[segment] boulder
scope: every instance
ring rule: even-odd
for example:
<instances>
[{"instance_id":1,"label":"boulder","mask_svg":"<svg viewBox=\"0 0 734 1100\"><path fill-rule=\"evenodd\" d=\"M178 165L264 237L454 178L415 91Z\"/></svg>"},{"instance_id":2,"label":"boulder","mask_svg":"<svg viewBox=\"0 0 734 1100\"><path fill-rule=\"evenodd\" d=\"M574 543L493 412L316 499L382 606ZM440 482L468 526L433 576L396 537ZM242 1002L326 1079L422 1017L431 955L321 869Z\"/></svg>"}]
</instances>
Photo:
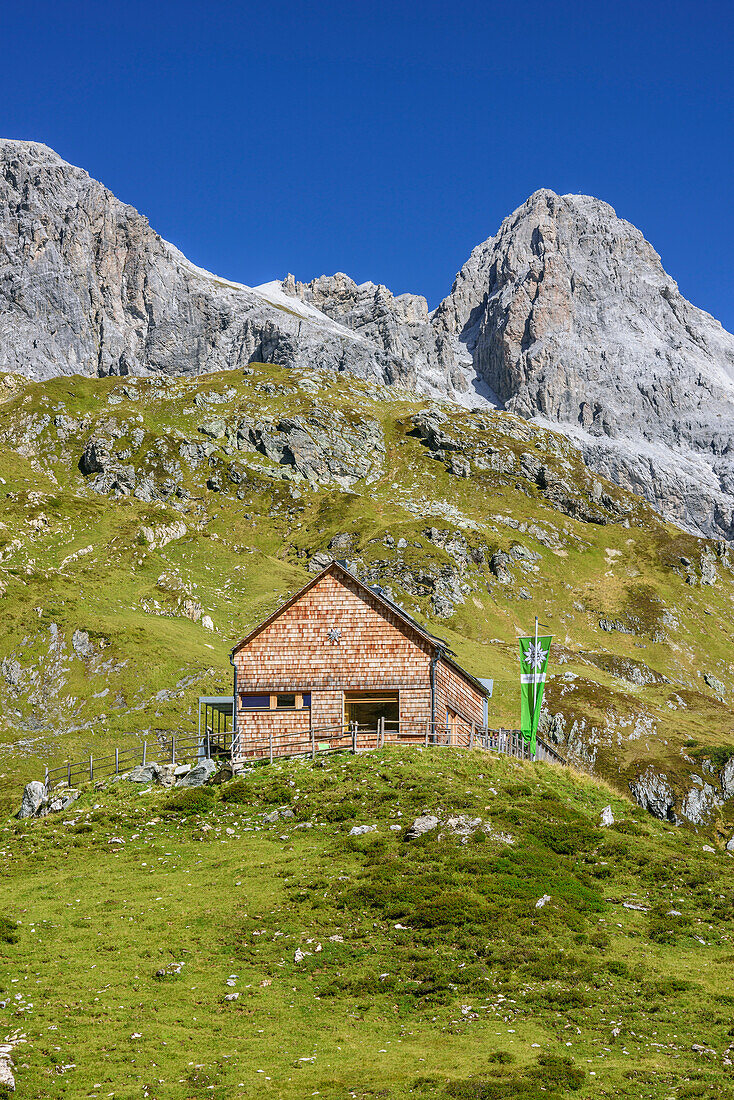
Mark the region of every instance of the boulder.
<instances>
[{"instance_id":1,"label":"boulder","mask_svg":"<svg viewBox=\"0 0 734 1100\"><path fill-rule=\"evenodd\" d=\"M614 823L614 819L612 810L610 805L608 805L602 809L601 814L600 823L601 827L611 827Z\"/></svg>"},{"instance_id":2,"label":"boulder","mask_svg":"<svg viewBox=\"0 0 734 1100\"><path fill-rule=\"evenodd\" d=\"M423 815L418 817L408 829L405 836L405 841L411 841L416 839L423 835L436 829L439 824L439 819L432 815Z\"/></svg>"},{"instance_id":3,"label":"boulder","mask_svg":"<svg viewBox=\"0 0 734 1100\"><path fill-rule=\"evenodd\" d=\"M16 816L20 819L28 818L38 816L47 803L47 798L44 784L38 781L31 781L26 786L23 793L21 808Z\"/></svg>"},{"instance_id":4,"label":"boulder","mask_svg":"<svg viewBox=\"0 0 734 1100\"><path fill-rule=\"evenodd\" d=\"M376 830L376 825L362 825L352 827L349 832L349 836L361 836Z\"/></svg>"},{"instance_id":5,"label":"boulder","mask_svg":"<svg viewBox=\"0 0 734 1100\"><path fill-rule=\"evenodd\" d=\"M478 829L483 825L481 817L471 818L466 815L459 815L448 818L445 823L445 827L451 832L465 839L472 835Z\"/></svg>"},{"instance_id":6,"label":"boulder","mask_svg":"<svg viewBox=\"0 0 734 1100\"><path fill-rule=\"evenodd\" d=\"M208 782L217 771L217 766L213 760L206 758L201 760L185 775L180 777L176 782L176 787L196 787L201 786Z\"/></svg>"},{"instance_id":7,"label":"boulder","mask_svg":"<svg viewBox=\"0 0 734 1100\"><path fill-rule=\"evenodd\" d=\"M160 765L156 761L149 764L136 766L124 777L127 781L144 784L149 783L161 784L163 771Z\"/></svg>"}]
</instances>

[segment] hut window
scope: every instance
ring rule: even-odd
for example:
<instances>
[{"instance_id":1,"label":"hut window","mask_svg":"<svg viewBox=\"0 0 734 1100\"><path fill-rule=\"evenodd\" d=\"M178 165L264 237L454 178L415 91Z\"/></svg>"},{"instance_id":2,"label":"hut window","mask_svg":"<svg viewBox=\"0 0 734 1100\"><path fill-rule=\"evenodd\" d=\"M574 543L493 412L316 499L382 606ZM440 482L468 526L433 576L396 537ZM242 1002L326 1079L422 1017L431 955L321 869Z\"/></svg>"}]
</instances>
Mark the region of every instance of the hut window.
<instances>
[{"instance_id":1,"label":"hut window","mask_svg":"<svg viewBox=\"0 0 734 1100\"><path fill-rule=\"evenodd\" d=\"M358 692L345 692L345 719L348 724L355 723L362 729L376 729L380 719L384 719L389 723L397 724L399 716L399 695L397 691L388 692L372 691Z\"/></svg>"},{"instance_id":2,"label":"hut window","mask_svg":"<svg viewBox=\"0 0 734 1100\"><path fill-rule=\"evenodd\" d=\"M295 693L279 693L276 697L276 705L277 709L296 709L296 697Z\"/></svg>"},{"instance_id":3,"label":"hut window","mask_svg":"<svg viewBox=\"0 0 734 1100\"><path fill-rule=\"evenodd\" d=\"M311 692L306 692L302 694L302 708L310 708L311 704Z\"/></svg>"},{"instance_id":4,"label":"hut window","mask_svg":"<svg viewBox=\"0 0 734 1100\"><path fill-rule=\"evenodd\" d=\"M241 709L270 709L270 696L267 694L243 694L241 697Z\"/></svg>"}]
</instances>

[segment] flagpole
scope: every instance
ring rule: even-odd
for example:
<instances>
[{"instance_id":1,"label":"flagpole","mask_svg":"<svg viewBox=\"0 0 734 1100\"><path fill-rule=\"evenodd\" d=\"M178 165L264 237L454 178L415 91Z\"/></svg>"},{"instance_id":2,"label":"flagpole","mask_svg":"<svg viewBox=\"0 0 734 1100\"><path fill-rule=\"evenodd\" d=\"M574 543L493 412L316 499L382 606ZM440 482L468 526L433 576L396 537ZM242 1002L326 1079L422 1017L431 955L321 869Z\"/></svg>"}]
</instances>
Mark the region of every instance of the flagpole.
<instances>
[{"instance_id":1,"label":"flagpole","mask_svg":"<svg viewBox=\"0 0 734 1100\"><path fill-rule=\"evenodd\" d=\"M533 715L534 717L536 703L537 691L537 684L535 678L536 671L533 669ZM537 660L538 646L538 618L536 614L535 619L535 650L536 658Z\"/></svg>"},{"instance_id":2,"label":"flagpole","mask_svg":"<svg viewBox=\"0 0 734 1100\"><path fill-rule=\"evenodd\" d=\"M537 683L536 678L537 672L534 668L533 673L533 705L531 729L531 744L532 742L532 725L534 725L535 719L535 714L537 695ZM535 619L535 650L536 658L537 660L538 648L538 617L536 614Z\"/></svg>"}]
</instances>

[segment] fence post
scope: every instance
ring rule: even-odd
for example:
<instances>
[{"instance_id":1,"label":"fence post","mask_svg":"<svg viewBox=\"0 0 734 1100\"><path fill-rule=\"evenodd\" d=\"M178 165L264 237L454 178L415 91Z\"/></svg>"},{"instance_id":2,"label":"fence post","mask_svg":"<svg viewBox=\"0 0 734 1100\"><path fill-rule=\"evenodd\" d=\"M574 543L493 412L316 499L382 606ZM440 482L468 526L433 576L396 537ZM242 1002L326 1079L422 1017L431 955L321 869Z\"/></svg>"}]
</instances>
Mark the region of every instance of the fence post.
<instances>
[{"instance_id":1,"label":"fence post","mask_svg":"<svg viewBox=\"0 0 734 1100\"><path fill-rule=\"evenodd\" d=\"M119 774L119 748L115 747L115 774Z\"/></svg>"},{"instance_id":2,"label":"fence post","mask_svg":"<svg viewBox=\"0 0 734 1100\"><path fill-rule=\"evenodd\" d=\"M49 783L49 770L47 764L45 767L44 784L44 789L48 795Z\"/></svg>"},{"instance_id":3,"label":"fence post","mask_svg":"<svg viewBox=\"0 0 734 1100\"><path fill-rule=\"evenodd\" d=\"M93 781L93 758L91 753L90 752L89 761L89 767L90 781Z\"/></svg>"},{"instance_id":4,"label":"fence post","mask_svg":"<svg viewBox=\"0 0 734 1100\"><path fill-rule=\"evenodd\" d=\"M426 749L429 744L429 736L430 720L426 721L425 744Z\"/></svg>"},{"instance_id":5,"label":"fence post","mask_svg":"<svg viewBox=\"0 0 734 1100\"><path fill-rule=\"evenodd\" d=\"M475 729L474 723L472 723L470 731L470 743L469 745L470 749L474 747L474 743Z\"/></svg>"},{"instance_id":6,"label":"fence post","mask_svg":"<svg viewBox=\"0 0 734 1100\"><path fill-rule=\"evenodd\" d=\"M175 732L173 732L171 740L171 763L175 765Z\"/></svg>"},{"instance_id":7,"label":"fence post","mask_svg":"<svg viewBox=\"0 0 734 1100\"><path fill-rule=\"evenodd\" d=\"M311 719L311 743L312 759L315 759L316 753L316 747L315 730L313 726L313 722Z\"/></svg>"},{"instance_id":8,"label":"fence post","mask_svg":"<svg viewBox=\"0 0 734 1100\"><path fill-rule=\"evenodd\" d=\"M207 726L206 737L206 757L211 759L211 740L210 731Z\"/></svg>"},{"instance_id":9,"label":"fence post","mask_svg":"<svg viewBox=\"0 0 734 1100\"><path fill-rule=\"evenodd\" d=\"M377 746L378 749L384 746L384 724L385 720L383 715L378 721Z\"/></svg>"},{"instance_id":10,"label":"fence post","mask_svg":"<svg viewBox=\"0 0 734 1100\"><path fill-rule=\"evenodd\" d=\"M357 748L357 726L356 722L352 722L352 748L353 754L356 754Z\"/></svg>"},{"instance_id":11,"label":"fence post","mask_svg":"<svg viewBox=\"0 0 734 1100\"><path fill-rule=\"evenodd\" d=\"M147 741L143 741L143 747L142 766L145 766L146 762L147 748Z\"/></svg>"},{"instance_id":12,"label":"fence post","mask_svg":"<svg viewBox=\"0 0 734 1100\"><path fill-rule=\"evenodd\" d=\"M270 764L274 763L273 762L273 737L272 730L269 734L269 746Z\"/></svg>"}]
</instances>

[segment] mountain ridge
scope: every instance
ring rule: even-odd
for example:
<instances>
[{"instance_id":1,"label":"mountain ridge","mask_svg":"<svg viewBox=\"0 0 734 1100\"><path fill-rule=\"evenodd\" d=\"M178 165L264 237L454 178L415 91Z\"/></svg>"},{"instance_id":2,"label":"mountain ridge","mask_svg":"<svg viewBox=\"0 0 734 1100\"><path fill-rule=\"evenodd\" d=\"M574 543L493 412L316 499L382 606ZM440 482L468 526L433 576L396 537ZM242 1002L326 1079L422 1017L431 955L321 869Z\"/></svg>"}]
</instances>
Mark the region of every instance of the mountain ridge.
<instances>
[{"instance_id":1,"label":"mountain ridge","mask_svg":"<svg viewBox=\"0 0 734 1100\"><path fill-rule=\"evenodd\" d=\"M0 369L40 379L60 374L185 375L230 369L257 361L343 372L469 405L499 404L527 419L538 418L570 436L594 469L650 501L664 517L691 531L732 539L734 528L734 340L713 317L687 302L642 233L598 198L539 190L503 221L497 233L475 247L446 297L431 313L421 295L395 294L380 284L355 282L342 273L301 283L292 276L253 288L204 272L154 232L145 218L43 144L0 140Z\"/></svg>"}]
</instances>

